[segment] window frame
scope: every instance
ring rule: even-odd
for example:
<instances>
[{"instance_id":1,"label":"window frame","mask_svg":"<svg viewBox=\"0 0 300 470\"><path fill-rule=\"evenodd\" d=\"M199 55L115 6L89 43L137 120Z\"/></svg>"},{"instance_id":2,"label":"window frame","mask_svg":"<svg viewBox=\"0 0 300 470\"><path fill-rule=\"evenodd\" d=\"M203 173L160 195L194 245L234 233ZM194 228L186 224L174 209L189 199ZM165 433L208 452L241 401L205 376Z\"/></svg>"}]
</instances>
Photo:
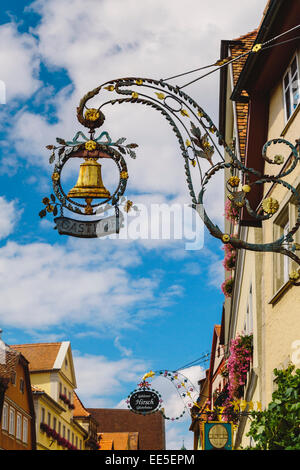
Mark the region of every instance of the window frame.
<instances>
[{"instance_id":1,"label":"window frame","mask_svg":"<svg viewBox=\"0 0 300 470\"><path fill-rule=\"evenodd\" d=\"M2 419L1 426L2 430L8 431L9 423L9 417L8 408L9 408L7 403L4 403L3 406L2 415Z\"/></svg>"},{"instance_id":2,"label":"window frame","mask_svg":"<svg viewBox=\"0 0 300 470\"><path fill-rule=\"evenodd\" d=\"M24 415L23 418L23 422L22 439L23 443L27 444L28 442L28 417L27 419Z\"/></svg>"},{"instance_id":3,"label":"window frame","mask_svg":"<svg viewBox=\"0 0 300 470\"><path fill-rule=\"evenodd\" d=\"M9 434L15 436L15 409L11 407L9 409L9 428L8 430Z\"/></svg>"},{"instance_id":4,"label":"window frame","mask_svg":"<svg viewBox=\"0 0 300 470\"><path fill-rule=\"evenodd\" d=\"M282 81L282 89L283 93L284 109L285 123L287 124L293 115L300 103L300 85L299 70L299 66L298 51L296 51L291 60L283 76ZM294 75L297 74L298 90L298 99L297 104L295 108L293 108L293 95L292 90L293 78L291 70L291 67L294 61L296 59L296 71ZM287 104L286 95L287 91L289 92L290 108L290 113L291 114L287 115ZM288 86L285 85L285 79L288 75Z\"/></svg>"},{"instance_id":5,"label":"window frame","mask_svg":"<svg viewBox=\"0 0 300 470\"><path fill-rule=\"evenodd\" d=\"M16 420L16 439L21 440L22 436L22 415L18 412L17 411Z\"/></svg>"}]
</instances>

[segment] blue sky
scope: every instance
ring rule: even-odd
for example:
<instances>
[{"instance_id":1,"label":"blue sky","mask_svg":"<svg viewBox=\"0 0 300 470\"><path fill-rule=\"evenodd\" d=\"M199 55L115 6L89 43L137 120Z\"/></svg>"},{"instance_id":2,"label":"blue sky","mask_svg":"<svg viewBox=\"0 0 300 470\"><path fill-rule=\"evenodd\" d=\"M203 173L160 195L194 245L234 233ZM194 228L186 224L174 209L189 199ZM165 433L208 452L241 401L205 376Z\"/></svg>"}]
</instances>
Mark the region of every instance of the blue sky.
<instances>
[{"instance_id":1,"label":"blue sky","mask_svg":"<svg viewBox=\"0 0 300 470\"><path fill-rule=\"evenodd\" d=\"M55 143L56 136L71 139L82 127L76 122L75 109L84 93L107 80L124 76L165 77L211 63L219 58L220 40L235 38L258 27L266 0L255 0L242 6L238 0L186 1L184 12L180 1L167 2L126 0L101 1L39 0L34 3L2 0L0 15L0 79L6 83L6 104L0 105L0 176L1 180L0 201L0 325L4 331L3 338L7 344L69 340L74 354L79 396L87 407L116 407L148 370L176 369L194 360L210 349L214 323L220 323L224 297L220 289L222 278L222 246L205 232L203 250L187 251L183 240L155 242L116 240L80 240L59 236L50 217L42 221L38 217L42 198L51 192L51 170L45 145ZM126 136L128 141L139 143L136 160L128 162L130 174L127 196L137 203L189 203L182 163L174 137L164 121L153 113L131 108L124 110L107 110L104 128L115 138ZM185 89L218 123L218 78L216 74ZM188 449L193 447L188 420L168 426L167 448L180 448L183 438ZM212 216L221 224L223 214L222 183L212 188L207 204ZM186 372L195 383L200 378L201 368L195 367ZM65 180L70 187L75 183L78 169L71 169ZM110 173L104 170L103 179L108 186L114 183ZM171 408L175 414L182 405L178 403Z\"/></svg>"}]
</instances>

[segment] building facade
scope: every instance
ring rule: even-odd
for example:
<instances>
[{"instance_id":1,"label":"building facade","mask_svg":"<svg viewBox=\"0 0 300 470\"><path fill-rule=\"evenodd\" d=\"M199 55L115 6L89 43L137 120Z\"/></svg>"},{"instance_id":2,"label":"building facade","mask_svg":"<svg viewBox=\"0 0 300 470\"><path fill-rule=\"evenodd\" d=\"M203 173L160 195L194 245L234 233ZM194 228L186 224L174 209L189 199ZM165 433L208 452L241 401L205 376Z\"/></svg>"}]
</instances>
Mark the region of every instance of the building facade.
<instances>
[{"instance_id":1,"label":"building facade","mask_svg":"<svg viewBox=\"0 0 300 470\"><path fill-rule=\"evenodd\" d=\"M257 46L258 53L252 52L241 61L233 62L221 72L220 99L220 130L226 140L234 145L237 157L248 167L270 176L287 173L282 179L300 191L300 165L288 174L293 162L290 148L283 143L270 146L267 153L269 161L262 158L262 145L273 139L284 139L299 147L300 112L299 81L300 47L295 28L299 22L300 4L298 0L269 0L258 29L235 40L223 41L221 47L221 60L228 56L235 57ZM299 355L295 354L300 339L300 290L290 279L291 272L299 272L299 266L286 256L274 253L239 250L235 255L234 269L225 272L226 279L233 278L233 288L225 301L225 340L228 357L231 341L240 336L253 336L253 348L252 359L241 398L247 402L260 403L264 409L271 400L274 389L274 368L285 368L290 362L299 367ZM272 217L262 222L257 221L242 208L236 219L231 213L225 223L225 232L238 235L242 239L250 243L259 244L272 242L286 235L295 224L297 213L294 196L286 186L272 182L256 185L254 176L249 182L252 191L247 195L252 208L262 210L262 202L269 197L278 204L278 209ZM239 448L253 445L247 434L250 420L245 417L240 420L234 436L234 447ZM295 246L300 243L300 232L298 228L293 237ZM265 43L271 47L264 49L259 46ZM226 182L230 176L228 172L225 176ZM271 165L270 160L276 161Z\"/></svg>"},{"instance_id":2,"label":"building facade","mask_svg":"<svg viewBox=\"0 0 300 470\"><path fill-rule=\"evenodd\" d=\"M0 449L5 450L36 450L35 414L31 391L30 374L29 376L28 362L23 355L7 346L2 344L0 366Z\"/></svg>"},{"instance_id":3,"label":"building facade","mask_svg":"<svg viewBox=\"0 0 300 470\"><path fill-rule=\"evenodd\" d=\"M13 348L23 354L29 362L29 366L36 419L37 450L85 450L85 441L88 437L88 432L74 417L74 410L75 406L73 400L76 383L72 354L70 343L69 341L58 343L45 343L14 345Z\"/></svg>"}]
</instances>

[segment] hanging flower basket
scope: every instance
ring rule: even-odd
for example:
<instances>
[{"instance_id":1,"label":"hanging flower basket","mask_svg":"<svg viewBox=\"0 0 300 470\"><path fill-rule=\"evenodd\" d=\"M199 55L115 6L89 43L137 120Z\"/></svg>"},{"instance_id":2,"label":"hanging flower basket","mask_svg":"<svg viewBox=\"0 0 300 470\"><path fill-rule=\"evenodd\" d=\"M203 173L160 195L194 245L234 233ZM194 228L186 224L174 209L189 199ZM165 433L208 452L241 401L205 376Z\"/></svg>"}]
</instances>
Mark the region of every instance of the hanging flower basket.
<instances>
[{"instance_id":1,"label":"hanging flower basket","mask_svg":"<svg viewBox=\"0 0 300 470\"><path fill-rule=\"evenodd\" d=\"M249 371L252 358L253 351L252 340L252 335L243 335L238 337L231 341L230 350L230 354L227 362L229 385L229 395L231 399L240 398L243 394L243 393L247 378L247 372Z\"/></svg>"},{"instance_id":2,"label":"hanging flower basket","mask_svg":"<svg viewBox=\"0 0 300 470\"><path fill-rule=\"evenodd\" d=\"M232 295L234 283L234 280L235 279L231 278L224 281L221 286L222 291L226 298L227 297L231 297Z\"/></svg>"},{"instance_id":3,"label":"hanging flower basket","mask_svg":"<svg viewBox=\"0 0 300 470\"><path fill-rule=\"evenodd\" d=\"M236 263L236 252L234 251L230 251L229 253L225 255L225 257L223 261L223 265L226 270L229 271L235 269Z\"/></svg>"},{"instance_id":4,"label":"hanging flower basket","mask_svg":"<svg viewBox=\"0 0 300 470\"><path fill-rule=\"evenodd\" d=\"M239 211L235 205L234 206L233 202L228 199L227 199L225 203L225 214L224 214L227 220L234 223L237 223L239 219Z\"/></svg>"}]
</instances>

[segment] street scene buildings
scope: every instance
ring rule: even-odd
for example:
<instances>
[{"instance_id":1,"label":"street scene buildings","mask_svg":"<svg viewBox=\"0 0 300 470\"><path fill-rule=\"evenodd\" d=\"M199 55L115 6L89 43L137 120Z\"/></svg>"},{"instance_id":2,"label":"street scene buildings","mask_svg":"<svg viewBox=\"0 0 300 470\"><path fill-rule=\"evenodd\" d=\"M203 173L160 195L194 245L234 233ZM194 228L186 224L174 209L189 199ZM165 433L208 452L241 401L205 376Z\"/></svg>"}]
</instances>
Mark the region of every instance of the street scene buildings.
<instances>
[{"instance_id":1,"label":"street scene buildings","mask_svg":"<svg viewBox=\"0 0 300 470\"><path fill-rule=\"evenodd\" d=\"M46 290L63 256L69 259L60 272L59 281L62 285L70 272L69 297L62 303L64 287L58 292L55 311L52 302L53 293L41 301L51 320L39 323L35 338L47 338L48 328L54 328L48 342L43 340L21 344L6 344L6 330L0 332L0 450L93 451L165 451L167 431L186 413L185 429L192 438L193 451L300 449L300 415L299 394L300 366L300 176L300 45L299 38L300 0L268 0L258 27L237 37L224 37L220 44L220 57L214 65L219 74L218 107L218 130L203 109L177 86L166 84L166 80L127 78L113 80L85 95L76 111L78 120L89 137L79 130L72 141L56 138L57 145L45 146L52 152L49 161L54 167L51 179L54 195L42 198L41 230L56 229L55 236L66 235L78 238L95 238L118 233L124 221L118 218L130 171L124 155L136 160L135 143L125 144L124 136L114 142L107 131L94 135L106 118L100 109L88 107L86 103L101 91L119 94L109 102L118 105L126 102L150 105L167 119L179 141L192 208L198 208L206 231L222 242L222 299L218 307L218 317L209 333L208 360L205 367L197 360L188 364L197 367L197 387L177 375L186 369L151 371L145 374L149 361L136 359L131 348L136 347L138 358L155 351L157 363L161 354L172 355L169 344L184 357L188 357L189 335L196 334L214 313L211 287L218 276L215 266L220 260L215 247L204 247L213 261L199 267L191 256L186 266L178 249L167 259L160 251L153 269L153 258L142 243L142 250L151 268L149 277L139 268L142 256L131 248L119 253L113 244L104 255L98 245L68 245L58 248L50 235L51 247L37 238L37 261L49 252L48 259L57 258L44 276L37 274L37 284ZM82 358L89 364L91 377L99 382L98 363L105 364L111 394L122 383L127 385L143 371L138 388L113 407L113 398L106 392L107 407L101 404L102 375L95 396L91 390L89 406L81 397L70 340L52 342L51 338L62 338L74 317L74 337L103 342L103 350L113 343L112 359L105 361L104 355L82 354ZM221 167L224 180L219 206L225 209L223 226L212 225L203 207L204 186ZM172 402L174 417L167 416L161 395L151 388L151 380L159 375L172 381L185 411ZM197 278L191 294L181 306L178 323L166 325L162 312L184 296L180 277L192 272ZM60 181L63 166L71 157L82 158L77 183L65 194ZM116 164L120 179L115 192L110 192L104 185L98 158ZM209 168L204 176L200 192L194 191L191 172L203 159ZM141 391L145 394L147 406L157 400L153 410L140 412L133 408L130 398ZM103 218L108 208L95 204L95 199L110 200L115 211L111 225ZM131 50L139 47L133 42L109 45L109 54L116 55L124 48ZM166 271L166 277L174 275L174 283L161 285L164 266L171 259L180 263ZM220 164L213 160L214 149L209 139L214 134L222 153ZM20 249L14 239L3 256L16 259ZM125 214L140 211L130 199L123 204ZM168 163L159 176L163 179L177 170ZM188 312L196 303L203 316L188 318ZM19 266L30 264L35 251L31 249ZM122 328L129 331L129 347L123 346ZM198 283L207 285L207 298L198 294ZM178 119L189 137L185 142L177 127ZM78 324L84 323L86 310L89 331L79 331ZM80 220L65 218L63 210L77 214ZM14 311L23 311L23 299L19 304L15 295ZM139 91L144 87L155 90L150 98ZM28 332L34 331L35 324L28 314ZM5 281L10 269L3 265L1 280ZM17 315L12 326L19 329L22 322ZM276 407L278 422L272 425L272 412ZM138 330L149 320L144 337ZM203 129L194 125L191 114L203 125ZM84 221L84 217L100 215L101 219ZM149 170L140 167L139 181ZM60 320L66 330L55 331ZM33 234L22 236L20 246ZM45 218L54 215L54 226ZM136 187L136 197L140 197L142 188ZM186 110L182 104L184 97L189 104ZM35 97L35 106L39 105L41 97ZM35 297L37 289L32 287L31 296ZM26 281L22 293L28 294ZM28 274L20 275L20 284ZM47 302L55 312L47 311ZM84 276L78 276L84 265Z\"/></svg>"}]
</instances>

